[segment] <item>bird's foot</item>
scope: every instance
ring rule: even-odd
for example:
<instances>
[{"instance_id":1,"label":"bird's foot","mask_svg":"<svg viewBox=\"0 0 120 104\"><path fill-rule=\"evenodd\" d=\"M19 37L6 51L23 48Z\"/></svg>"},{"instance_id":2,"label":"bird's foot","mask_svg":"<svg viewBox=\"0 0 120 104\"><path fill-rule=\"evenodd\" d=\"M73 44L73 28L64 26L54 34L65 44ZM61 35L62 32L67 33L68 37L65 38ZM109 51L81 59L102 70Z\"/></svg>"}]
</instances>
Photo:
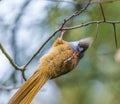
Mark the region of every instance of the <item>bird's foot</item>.
<instances>
[{"instance_id":1,"label":"bird's foot","mask_svg":"<svg viewBox=\"0 0 120 104\"><path fill-rule=\"evenodd\" d=\"M70 57L64 61L64 63L72 60L73 59L77 58L79 54L79 52L74 51L71 57Z\"/></svg>"},{"instance_id":2,"label":"bird's foot","mask_svg":"<svg viewBox=\"0 0 120 104\"><path fill-rule=\"evenodd\" d=\"M61 31L60 40L62 40L64 35L65 35L66 31L64 30Z\"/></svg>"}]
</instances>

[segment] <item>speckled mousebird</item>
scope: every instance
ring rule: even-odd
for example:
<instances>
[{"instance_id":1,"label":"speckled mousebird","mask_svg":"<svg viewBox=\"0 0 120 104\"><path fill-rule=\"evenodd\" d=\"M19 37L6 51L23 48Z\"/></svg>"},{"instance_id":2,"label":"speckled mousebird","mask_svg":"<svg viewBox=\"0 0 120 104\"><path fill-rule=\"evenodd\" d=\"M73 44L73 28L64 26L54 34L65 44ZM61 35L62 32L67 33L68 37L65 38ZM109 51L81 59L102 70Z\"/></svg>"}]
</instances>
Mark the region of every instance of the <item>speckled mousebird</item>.
<instances>
[{"instance_id":1,"label":"speckled mousebird","mask_svg":"<svg viewBox=\"0 0 120 104\"><path fill-rule=\"evenodd\" d=\"M52 79L60 76L69 72L74 69L77 65L79 61L84 55L85 51L88 49L92 42L92 38L85 38L78 41L70 42L64 41L62 38L64 34L64 31L62 31L61 35L62 36L56 39L48 53L43 56L40 60L40 64L38 66L35 72L19 89L10 100L8 104L30 104L30 103L34 97L43 85L50 79Z\"/></svg>"}]
</instances>

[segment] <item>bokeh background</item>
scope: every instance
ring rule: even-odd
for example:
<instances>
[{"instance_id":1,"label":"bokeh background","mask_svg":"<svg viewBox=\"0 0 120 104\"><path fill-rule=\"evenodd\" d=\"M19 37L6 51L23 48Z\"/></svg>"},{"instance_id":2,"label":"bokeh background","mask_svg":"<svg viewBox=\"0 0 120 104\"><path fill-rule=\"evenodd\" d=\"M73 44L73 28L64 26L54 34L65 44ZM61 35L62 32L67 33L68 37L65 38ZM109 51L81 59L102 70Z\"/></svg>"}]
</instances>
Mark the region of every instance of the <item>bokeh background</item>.
<instances>
[{"instance_id":1,"label":"bokeh background","mask_svg":"<svg viewBox=\"0 0 120 104\"><path fill-rule=\"evenodd\" d=\"M114 34L113 25L104 23L99 25L97 39L93 43L91 47L86 53L85 57L81 60L78 66L70 73L60 77L53 80L48 81L42 89L37 95L31 104L120 104L120 51L118 51L120 47L120 24L117 24L116 27L118 47L116 49L114 38ZM79 2L85 2L88 0L71 0L65 1L59 0L0 0L0 41L6 50L15 62L16 64L20 65L24 65L46 40L51 35L60 27L64 19L71 15L76 11L84 7L84 4L76 4ZM2 52L0 50L0 104L7 104L10 98L16 91L15 87L23 84L23 78L20 71L14 69ZM95 20L103 20L99 4L91 4L86 11L71 20L66 26L73 26ZM96 24L91 24L91 25L76 29L67 31L66 35L64 36L64 40L69 41L79 40L80 38L87 37L96 37ZM106 19L107 20L116 21L120 21L120 0L113 0L112 2L104 3L102 4ZM47 52L51 46L54 41L60 34L57 35L51 39L33 61L30 63L25 72L27 78L29 78L34 72L36 68L39 63L39 58ZM97 2L101 0L93 0ZM107 1L103 0L101 1Z\"/></svg>"}]
</instances>

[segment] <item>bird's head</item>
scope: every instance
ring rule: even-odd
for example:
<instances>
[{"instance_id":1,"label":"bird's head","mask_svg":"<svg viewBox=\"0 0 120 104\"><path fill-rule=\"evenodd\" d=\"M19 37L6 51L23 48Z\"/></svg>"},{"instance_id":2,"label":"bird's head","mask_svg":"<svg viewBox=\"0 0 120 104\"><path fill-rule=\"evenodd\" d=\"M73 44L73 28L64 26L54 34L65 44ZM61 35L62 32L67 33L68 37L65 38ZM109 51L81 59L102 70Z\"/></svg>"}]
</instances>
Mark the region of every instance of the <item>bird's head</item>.
<instances>
[{"instance_id":1,"label":"bird's head","mask_svg":"<svg viewBox=\"0 0 120 104\"><path fill-rule=\"evenodd\" d=\"M69 43L73 50L80 53L79 58L82 58L83 57L85 52L91 45L93 41L93 38L89 37L87 38L80 39L79 41L78 41L71 42Z\"/></svg>"}]
</instances>

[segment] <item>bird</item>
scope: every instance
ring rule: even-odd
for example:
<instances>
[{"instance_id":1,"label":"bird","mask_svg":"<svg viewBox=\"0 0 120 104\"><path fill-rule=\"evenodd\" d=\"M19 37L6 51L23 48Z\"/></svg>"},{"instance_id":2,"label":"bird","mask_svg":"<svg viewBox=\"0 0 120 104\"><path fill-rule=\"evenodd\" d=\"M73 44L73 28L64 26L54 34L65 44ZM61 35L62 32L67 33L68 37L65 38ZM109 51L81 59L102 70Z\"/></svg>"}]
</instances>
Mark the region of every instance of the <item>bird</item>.
<instances>
[{"instance_id":1,"label":"bird","mask_svg":"<svg viewBox=\"0 0 120 104\"><path fill-rule=\"evenodd\" d=\"M32 76L24 83L12 97L9 101L8 104L30 104L37 93L41 88L48 80L56 78L67 73L71 71L76 67L80 60L84 55L86 50L91 46L93 39L90 37L84 38L77 41L68 42L64 40L63 41L63 37L65 33L65 31L62 31L61 34L61 36L56 39L48 52L40 58L40 62L36 70Z\"/></svg>"}]
</instances>

